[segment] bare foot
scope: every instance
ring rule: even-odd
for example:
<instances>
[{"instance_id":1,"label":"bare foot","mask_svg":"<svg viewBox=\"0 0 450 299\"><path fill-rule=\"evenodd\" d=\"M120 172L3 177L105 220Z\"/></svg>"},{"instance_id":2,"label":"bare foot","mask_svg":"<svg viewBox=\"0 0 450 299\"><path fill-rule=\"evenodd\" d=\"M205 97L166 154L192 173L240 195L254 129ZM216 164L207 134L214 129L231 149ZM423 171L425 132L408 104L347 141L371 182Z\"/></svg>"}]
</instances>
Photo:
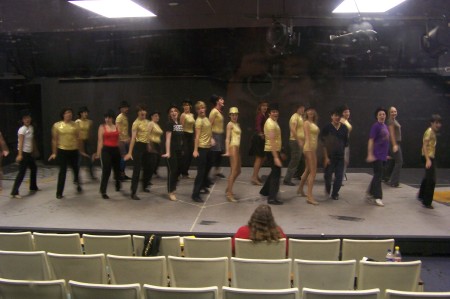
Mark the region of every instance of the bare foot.
<instances>
[{"instance_id":1,"label":"bare foot","mask_svg":"<svg viewBox=\"0 0 450 299\"><path fill-rule=\"evenodd\" d=\"M312 197L308 197L306 200L308 204L317 205L319 205L319 203Z\"/></svg>"}]
</instances>

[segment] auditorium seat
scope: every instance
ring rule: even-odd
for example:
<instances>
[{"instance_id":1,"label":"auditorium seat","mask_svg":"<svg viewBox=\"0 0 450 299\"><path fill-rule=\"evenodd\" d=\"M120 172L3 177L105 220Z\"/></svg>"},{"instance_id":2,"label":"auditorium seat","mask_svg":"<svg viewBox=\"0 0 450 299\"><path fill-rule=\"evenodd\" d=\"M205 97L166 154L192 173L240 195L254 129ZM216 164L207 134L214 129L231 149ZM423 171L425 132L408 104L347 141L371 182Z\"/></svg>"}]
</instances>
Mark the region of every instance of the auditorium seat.
<instances>
[{"instance_id":1,"label":"auditorium seat","mask_svg":"<svg viewBox=\"0 0 450 299\"><path fill-rule=\"evenodd\" d=\"M231 258L231 237L225 237L223 238L184 238L184 256L187 257L209 258L216 257L226 257Z\"/></svg>"},{"instance_id":2,"label":"auditorium seat","mask_svg":"<svg viewBox=\"0 0 450 299\"><path fill-rule=\"evenodd\" d=\"M69 285L71 292L71 299L141 299L141 290L139 284L112 285L102 284L95 284L79 282L71 280L69 281Z\"/></svg>"},{"instance_id":3,"label":"auditorium seat","mask_svg":"<svg viewBox=\"0 0 450 299\"><path fill-rule=\"evenodd\" d=\"M340 239L322 240L313 240L295 239L291 238L287 241L289 242L289 251L288 255L290 259L314 260L331 261L339 261L340 245L341 243Z\"/></svg>"},{"instance_id":4,"label":"auditorium seat","mask_svg":"<svg viewBox=\"0 0 450 299\"><path fill-rule=\"evenodd\" d=\"M160 242L159 251L159 255L163 255L167 258L169 256L173 256L180 257L181 255L180 236L162 236Z\"/></svg>"},{"instance_id":5,"label":"auditorium seat","mask_svg":"<svg viewBox=\"0 0 450 299\"><path fill-rule=\"evenodd\" d=\"M299 292L297 288L278 289L274 290L274 289L270 290L264 289L245 289L229 287L223 287L223 299L299 299Z\"/></svg>"},{"instance_id":6,"label":"auditorium seat","mask_svg":"<svg viewBox=\"0 0 450 299\"><path fill-rule=\"evenodd\" d=\"M385 298L388 299L430 299L434 298L445 299L450 299L450 292L413 292L401 291L389 289L387 289L385 293Z\"/></svg>"},{"instance_id":7,"label":"auditorium seat","mask_svg":"<svg viewBox=\"0 0 450 299\"><path fill-rule=\"evenodd\" d=\"M52 276L48 265L46 253L43 251L0 251L0 277L8 279L29 280L51 280Z\"/></svg>"},{"instance_id":8,"label":"auditorium seat","mask_svg":"<svg viewBox=\"0 0 450 299\"><path fill-rule=\"evenodd\" d=\"M231 271L232 275L231 280L231 286L236 288L255 289L285 289L291 287L291 259L264 260L258 259L248 259L234 258L231 258Z\"/></svg>"},{"instance_id":9,"label":"auditorium seat","mask_svg":"<svg viewBox=\"0 0 450 299\"><path fill-rule=\"evenodd\" d=\"M133 256L132 238L131 235L101 235L83 234L84 250L86 254L96 254L100 253L107 254L119 255L128 256Z\"/></svg>"},{"instance_id":10,"label":"auditorium seat","mask_svg":"<svg viewBox=\"0 0 450 299\"><path fill-rule=\"evenodd\" d=\"M48 252L58 253L63 254L83 254L81 244L80 236L78 233L68 234L42 233L35 232L33 235L36 250L40 250Z\"/></svg>"},{"instance_id":11,"label":"auditorium seat","mask_svg":"<svg viewBox=\"0 0 450 299\"><path fill-rule=\"evenodd\" d=\"M34 247L33 240L31 232L20 232L16 233L0 232L0 250L7 251L34 251Z\"/></svg>"},{"instance_id":12,"label":"auditorium seat","mask_svg":"<svg viewBox=\"0 0 450 299\"><path fill-rule=\"evenodd\" d=\"M67 299L67 292L66 285L64 280L51 280L47 281L27 280L12 280L0 278L0 298L5 299L40 299L38 298L47 299Z\"/></svg>"},{"instance_id":13,"label":"auditorium seat","mask_svg":"<svg viewBox=\"0 0 450 299\"><path fill-rule=\"evenodd\" d=\"M146 284L144 287L144 291L147 299L179 299L183 298L190 299L218 299L218 288L214 286L211 287L195 288L166 287L155 286Z\"/></svg>"},{"instance_id":14,"label":"auditorium seat","mask_svg":"<svg viewBox=\"0 0 450 299\"><path fill-rule=\"evenodd\" d=\"M380 290L377 288L373 289L361 290L323 290L307 288L304 288L302 292L302 299L379 299Z\"/></svg>"},{"instance_id":15,"label":"auditorium seat","mask_svg":"<svg viewBox=\"0 0 450 299\"><path fill-rule=\"evenodd\" d=\"M236 238L235 241L235 256L239 258L254 259L282 259L286 258L286 239L279 239L279 241L269 242L266 241L254 242L252 240Z\"/></svg>"}]
</instances>

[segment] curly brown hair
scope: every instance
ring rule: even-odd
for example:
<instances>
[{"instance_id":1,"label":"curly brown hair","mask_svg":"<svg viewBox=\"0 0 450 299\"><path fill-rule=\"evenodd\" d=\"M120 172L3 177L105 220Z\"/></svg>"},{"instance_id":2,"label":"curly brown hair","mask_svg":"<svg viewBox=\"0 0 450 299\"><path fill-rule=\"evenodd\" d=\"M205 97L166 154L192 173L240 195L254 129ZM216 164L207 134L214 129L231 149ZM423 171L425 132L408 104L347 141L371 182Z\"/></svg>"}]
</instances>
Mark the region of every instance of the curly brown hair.
<instances>
[{"instance_id":1,"label":"curly brown hair","mask_svg":"<svg viewBox=\"0 0 450 299\"><path fill-rule=\"evenodd\" d=\"M248 226L250 230L250 239L255 242L258 241L266 241L270 242L274 241L278 241L282 236L274 219L271 209L269 205L262 204L256 208L248 222Z\"/></svg>"}]
</instances>

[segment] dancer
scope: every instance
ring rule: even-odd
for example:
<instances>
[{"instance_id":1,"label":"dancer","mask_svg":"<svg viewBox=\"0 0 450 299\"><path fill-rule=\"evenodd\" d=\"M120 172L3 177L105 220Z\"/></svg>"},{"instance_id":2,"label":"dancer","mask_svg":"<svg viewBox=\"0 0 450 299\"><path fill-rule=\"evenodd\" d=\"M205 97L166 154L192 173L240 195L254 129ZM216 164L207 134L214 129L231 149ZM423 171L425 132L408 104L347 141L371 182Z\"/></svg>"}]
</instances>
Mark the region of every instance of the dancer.
<instances>
[{"instance_id":1,"label":"dancer","mask_svg":"<svg viewBox=\"0 0 450 299\"><path fill-rule=\"evenodd\" d=\"M34 137L34 128L31 124L32 119L31 114L29 110L22 110L21 113L21 118L23 126L18 130L18 153L15 161L19 164L19 170L16 177L11 193L11 198L22 198L19 194L19 189L22 182L26 173L27 168L31 169L30 170L30 181L29 188L30 192L34 192L39 191L37 184L37 168L35 160L33 153L36 149L36 145Z\"/></svg>"},{"instance_id":2,"label":"dancer","mask_svg":"<svg viewBox=\"0 0 450 299\"><path fill-rule=\"evenodd\" d=\"M211 95L210 101L214 107L210 110L209 119L212 129L212 137L215 143L211 148L213 165L215 168L215 173L214 175L221 178L226 178L221 172L221 159L224 148L224 118L222 114L223 113L224 101L223 97L216 95Z\"/></svg>"},{"instance_id":3,"label":"dancer","mask_svg":"<svg viewBox=\"0 0 450 299\"><path fill-rule=\"evenodd\" d=\"M436 181L436 173L435 156L437 140L436 133L440 131L442 119L440 115L434 113L430 120L430 126L425 132L423 136L422 159L425 164L425 175L421 183L418 198L422 203L424 207L430 209L435 209L432 205L433 198Z\"/></svg>"},{"instance_id":4,"label":"dancer","mask_svg":"<svg viewBox=\"0 0 450 299\"><path fill-rule=\"evenodd\" d=\"M79 128L79 133L80 139L82 143L82 147L85 153L89 155L91 154L89 141L91 134L92 120L88 119L89 111L86 106L81 106L78 112L78 118L75 122ZM91 179L96 180L93 169L93 162L90 156L85 160L87 160L89 172ZM82 159L83 161L83 156L79 156L79 167L81 167Z\"/></svg>"},{"instance_id":5,"label":"dancer","mask_svg":"<svg viewBox=\"0 0 450 299\"><path fill-rule=\"evenodd\" d=\"M80 138L80 132L79 128L73 120L73 110L70 108L63 108L60 113L61 121L55 123L52 128L52 153L49 158L48 161L58 158L59 170L57 185L56 198L61 200L64 196L63 195L66 177L67 168L68 164L72 168L74 177L73 182L76 184L78 192L83 192L79 178L79 154L80 154L86 157L88 156L84 151L82 142Z\"/></svg>"},{"instance_id":6,"label":"dancer","mask_svg":"<svg viewBox=\"0 0 450 299\"><path fill-rule=\"evenodd\" d=\"M240 148L241 132L240 126L238 122L239 111L237 107L231 107L229 111L230 121L227 125L226 130L226 139L225 143L226 147L226 152L223 156L229 156L230 162L230 174L228 179L228 183L226 191L226 197L228 201L233 202L237 201L233 193L233 186L236 179L241 173L241 158L239 148Z\"/></svg>"},{"instance_id":7,"label":"dancer","mask_svg":"<svg viewBox=\"0 0 450 299\"><path fill-rule=\"evenodd\" d=\"M195 106L198 116L195 123L195 137L193 157L197 158L197 173L194 184L192 199L196 202L203 202L200 196L200 192L202 189L205 193L209 193L208 189L211 184L208 175L212 167L212 160L210 148L214 145L214 140L212 137L212 133L211 124L206 116L206 104L202 101L198 101Z\"/></svg>"},{"instance_id":8,"label":"dancer","mask_svg":"<svg viewBox=\"0 0 450 299\"><path fill-rule=\"evenodd\" d=\"M286 174L283 183L285 185L292 186L296 185L292 181L293 176L297 170L302 156L304 141L305 141L303 125L303 116L305 108L303 104L298 104L296 111L291 117L289 122L290 134L289 144L290 150L290 160Z\"/></svg>"},{"instance_id":9,"label":"dancer","mask_svg":"<svg viewBox=\"0 0 450 299\"><path fill-rule=\"evenodd\" d=\"M349 123L350 115L350 110L348 106L344 104L341 108L341 120L340 118L341 123L345 125L347 127L348 131L348 138L349 140L350 136L352 130L352 126L350 122ZM344 157L344 176L345 180L347 180L347 176L346 174L347 168L349 164L350 152L349 144L348 142L346 148L345 146Z\"/></svg>"},{"instance_id":10,"label":"dancer","mask_svg":"<svg viewBox=\"0 0 450 299\"><path fill-rule=\"evenodd\" d=\"M389 129L391 146L390 151L390 155L393 161L388 161L387 166L385 170L385 181L392 187L399 187L400 176L400 172L402 167L403 161L403 157L401 147L401 142L402 138L401 131L401 126L397 120L397 109L394 107L390 107L389 112L389 118L387 124Z\"/></svg>"},{"instance_id":11,"label":"dancer","mask_svg":"<svg viewBox=\"0 0 450 299\"><path fill-rule=\"evenodd\" d=\"M282 142L281 137L281 131L277 121L279 116L278 104L272 103L269 107L269 117L265 123L264 127L265 141L265 145L264 149L271 168L271 171L260 192L261 195L268 196L268 204L279 205L284 203L276 198L279 190L281 171L282 163L280 154Z\"/></svg>"},{"instance_id":12,"label":"dancer","mask_svg":"<svg viewBox=\"0 0 450 299\"><path fill-rule=\"evenodd\" d=\"M0 133L0 151L1 149L0 158L0 190L1 192L3 190L2 186L3 180L2 161L3 157L5 157L9 155L9 150L7 145L5 141L1 132Z\"/></svg>"},{"instance_id":13,"label":"dancer","mask_svg":"<svg viewBox=\"0 0 450 299\"><path fill-rule=\"evenodd\" d=\"M193 113L191 113L192 106L192 102L188 99L187 99L182 102L183 112L180 118L180 122L183 127L183 162L181 168L181 172L182 178L190 178L189 173L188 173L192 160L192 154L194 147L194 131L195 119Z\"/></svg>"},{"instance_id":14,"label":"dancer","mask_svg":"<svg viewBox=\"0 0 450 299\"><path fill-rule=\"evenodd\" d=\"M93 155L93 160L100 158L101 159L102 173L100 187L100 192L103 199L110 199L106 192L109 179L112 168L114 172L115 185L116 191L120 191L121 187L120 164L121 157L119 147L119 137L120 133L118 128L113 122L115 115L113 111L109 110L104 115L104 124L100 125L98 131L97 151Z\"/></svg>"},{"instance_id":15,"label":"dancer","mask_svg":"<svg viewBox=\"0 0 450 299\"><path fill-rule=\"evenodd\" d=\"M151 170L150 161L150 155L148 151L148 146L150 142L149 125L149 121L147 118L147 107L143 105L139 105L137 108L137 113L138 115L132 126L132 135L128 153L124 157L125 161L132 159L133 161L133 172L131 186L131 199L136 200L141 200L136 194L138 186L141 168L143 168L143 186L144 192L150 179Z\"/></svg>"},{"instance_id":16,"label":"dancer","mask_svg":"<svg viewBox=\"0 0 450 299\"><path fill-rule=\"evenodd\" d=\"M370 202L382 207L384 206L382 199L383 197L381 184L382 180L383 164L386 162L389 148L389 131L385 123L387 112L385 109L380 107L376 109L375 114L377 121L372 126L370 132L368 144L368 149L367 162L372 164L374 174L367 192L367 198Z\"/></svg>"},{"instance_id":17,"label":"dancer","mask_svg":"<svg viewBox=\"0 0 450 299\"><path fill-rule=\"evenodd\" d=\"M119 131L119 148L121 156L120 171L121 172L120 177L121 180L129 180L130 178L125 174L126 163L123 157L128 153L130 144L129 127L128 117L127 117L129 110L129 105L126 101L122 101L119 106L120 113L116 118L115 123Z\"/></svg>"},{"instance_id":18,"label":"dancer","mask_svg":"<svg viewBox=\"0 0 450 299\"><path fill-rule=\"evenodd\" d=\"M253 171L251 182L254 185L263 185L259 176L259 172L265 160L265 154L264 150L265 144L264 126L268 116L267 110L268 110L268 101L261 101L257 108L255 126L255 132L251 140L251 146L249 152L249 156L255 156Z\"/></svg>"},{"instance_id":19,"label":"dancer","mask_svg":"<svg viewBox=\"0 0 450 299\"><path fill-rule=\"evenodd\" d=\"M158 176L157 171L160 163L161 153L161 138L163 131L159 125L160 115L159 111L155 111L150 114L151 120L149 123L149 136L150 140L148 148L150 161L150 176L148 177L148 181L144 181L144 187L143 192L150 192L148 186L152 184L151 180L154 175Z\"/></svg>"},{"instance_id":20,"label":"dancer","mask_svg":"<svg viewBox=\"0 0 450 299\"><path fill-rule=\"evenodd\" d=\"M331 112L331 123L329 123L322 128L320 135L320 139L323 145L324 163L324 172L325 190L326 194L334 200L339 200L339 193L342 183L344 168L344 154L348 141L348 128L340 122L341 116L339 107ZM335 176L332 192L331 191L331 184L333 173Z\"/></svg>"},{"instance_id":21,"label":"dancer","mask_svg":"<svg viewBox=\"0 0 450 299\"><path fill-rule=\"evenodd\" d=\"M183 128L179 121L179 111L176 105L172 105L169 107L168 112L169 122L168 122L165 130L166 134L165 150L166 152L162 157L167 159L167 171L168 169L167 182L168 196L170 200L175 201L177 200L175 193L178 179L183 161L182 151L183 147Z\"/></svg>"},{"instance_id":22,"label":"dancer","mask_svg":"<svg viewBox=\"0 0 450 299\"><path fill-rule=\"evenodd\" d=\"M317 150L319 130L317 123L318 118L316 110L313 108L309 108L305 110L304 130L305 138L305 142L303 150L304 155L306 159L306 165L304 173L303 172L297 193L303 197L307 196L306 200L308 204L317 205L319 204L314 198L312 193L316 175L317 171ZM303 189L304 185L307 181L307 193L305 196Z\"/></svg>"},{"instance_id":23,"label":"dancer","mask_svg":"<svg viewBox=\"0 0 450 299\"><path fill-rule=\"evenodd\" d=\"M251 216L249 220L247 225L240 227L235 234L232 239L232 247L233 253L235 250L235 238L245 239L249 239L255 242L261 242L265 241L270 242L277 242L281 239L286 239L286 236L281 227L276 224L271 208L269 205L262 204L257 207Z\"/></svg>"}]
</instances>

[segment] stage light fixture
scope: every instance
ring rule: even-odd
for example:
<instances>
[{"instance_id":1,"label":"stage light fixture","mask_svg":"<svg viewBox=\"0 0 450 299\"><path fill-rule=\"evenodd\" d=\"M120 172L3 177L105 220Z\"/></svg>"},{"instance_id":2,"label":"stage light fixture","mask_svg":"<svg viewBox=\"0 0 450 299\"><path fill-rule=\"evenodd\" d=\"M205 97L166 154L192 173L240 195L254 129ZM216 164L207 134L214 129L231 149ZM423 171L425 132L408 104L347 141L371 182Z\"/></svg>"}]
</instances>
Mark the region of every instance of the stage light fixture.
<instances>
[{"instance_id":1,"label":"stage light fixture","mask_svg":"<svg viewBox=\"0 0 450 299\"><path fill-rule=\"evenodd\" d=\"M130 0L79 0L77 1L68 1L68 2L77 6L98 14L105 17L110 18L122 18L145 17L155 17L156 15L150 11L142 7L134 2Z\"/></svg>"},{"instance_id":2,"label":"stage light fixture","mask_svg":"<svg viewBox=\"0 0 450 299\"><path fill-rule=\"evenodd\" d=\"M406 1L407 0L345 0L335 8L331 13L383 13L391 9L396 6L397 6Z\"/></svg>"}]
</instances>

